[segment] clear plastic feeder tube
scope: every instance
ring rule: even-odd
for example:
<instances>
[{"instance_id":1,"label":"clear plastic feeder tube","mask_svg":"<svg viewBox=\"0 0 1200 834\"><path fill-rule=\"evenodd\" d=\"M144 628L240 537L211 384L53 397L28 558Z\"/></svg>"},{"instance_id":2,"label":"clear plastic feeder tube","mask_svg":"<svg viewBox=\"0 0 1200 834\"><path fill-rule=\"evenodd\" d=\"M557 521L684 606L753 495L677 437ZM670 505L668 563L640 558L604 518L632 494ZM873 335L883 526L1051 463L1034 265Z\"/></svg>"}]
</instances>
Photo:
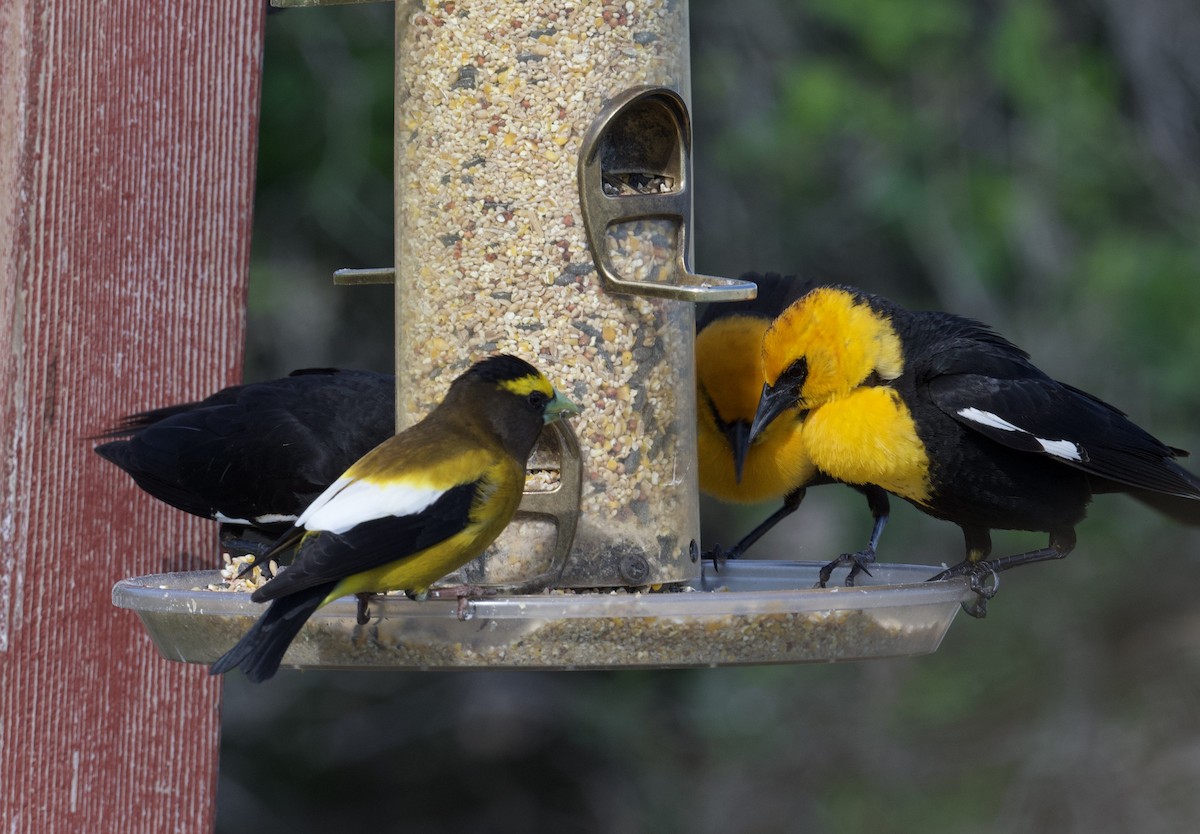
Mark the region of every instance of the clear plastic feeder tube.
<instances>
[{"instance_id":1,"label":"clear plastic feeder tube","mask_svg":"<svg viewBox=\"0 0 1200 834\"><path fill-rule=\"evenodd\" d=\"M699 574L690 544L698 537L693 371L693 310L690 302L608 293L598 276L582 223L576 169L582 139L609 99L633 87L661 84L688 97L688 5L677 0L614 4L513 0L397 4L396 105L396 321L399 423L403 428L429 411L453 377L486 353L512 352L534 363L584 410L573 422L584 464L580 515L573 547L559 585L575 587L648 585L688 581ZM542 569L536 562L552 525L518 519L485 560L504 566L505 578ZM634 273L661 261L670 242L655 221L623 227L613 238L614 258ZM475 564L465 571L474 584L489 584L488 571Z\"/></svg>"}]
</instances>

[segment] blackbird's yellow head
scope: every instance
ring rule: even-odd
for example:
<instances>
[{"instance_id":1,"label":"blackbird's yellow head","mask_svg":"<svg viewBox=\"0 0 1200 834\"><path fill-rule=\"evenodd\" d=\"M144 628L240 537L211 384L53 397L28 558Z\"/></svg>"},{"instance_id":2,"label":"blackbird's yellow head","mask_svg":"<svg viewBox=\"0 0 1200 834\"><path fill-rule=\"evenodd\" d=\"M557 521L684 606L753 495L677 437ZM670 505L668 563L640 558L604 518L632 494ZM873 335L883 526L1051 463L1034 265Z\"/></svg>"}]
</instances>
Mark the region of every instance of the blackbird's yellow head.
<instances>
[{"instance_id":1,"label":"blackbird's yellow head","mask_svg":"<svg viewBox=\"0 0 1200 834\"><path fill-rule=\"evenodd\" d=\"M751 435L755 436L783 412L793 407L808 411L844 396L873 377L888 381L899 376L903 365L901 343L887 316L872 306L866 296L846 287L831 286L814 289L788 307L765 332L762 345L762 393Z\"/></svg>"},{"instance_id":2,"label":"blackbird's yellow head","mask_svg":"<svg viewBox=\"0 0 1200 834\"><path fill-rule=\"evenodd\" d=\"M761 381L758 365L763 335L771 321L764 316L734 314L718 319L704 327L697 335L695 343L699 442L713 445L713 468L732 457L736 482L740 482L750 444L749 435L761 391ZM702 489L715 475L707 477L705 458L702 454L700 476Z\"/></svg>"},{"instance_id":3,"label":"blackbird's yellow head","mask_svg":"<svg viewBox=\"0 0 1200 834\"><path fill-rule=\"evenodd\" d=\"M727 314L711 322L698 333L695 341L698 422L697 431L699 485L702 491L725 501L744 503L776 499L812 478L816 472L802 446L800 411L794 408L788 419L776 419L751 444L750 431L761 392L760 356L763 335L772 320L760 314Z\"/></svg>"}]
</instances>

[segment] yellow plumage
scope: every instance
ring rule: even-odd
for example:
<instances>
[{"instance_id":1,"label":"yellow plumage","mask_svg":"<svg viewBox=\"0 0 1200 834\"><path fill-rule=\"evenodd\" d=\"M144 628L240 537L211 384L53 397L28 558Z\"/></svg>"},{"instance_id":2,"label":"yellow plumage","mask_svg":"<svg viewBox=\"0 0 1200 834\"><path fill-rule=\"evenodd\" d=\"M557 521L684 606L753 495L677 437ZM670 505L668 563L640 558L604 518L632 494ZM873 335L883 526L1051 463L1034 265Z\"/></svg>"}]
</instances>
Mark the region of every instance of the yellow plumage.
<instances>
[{"instance_id":1,"label":"yellow plumage","mask_svg":"<svg viewBox=\"0 0 1200 834\"><path fill-rule=\"evenodd\" d=\"M521 500L526 467L511 458L497 457L484 464L482 453L475 453L457 456L439 471L454 483L465 483L474 475L482 485L469 513L469 523L458 533L410 557L355 574L340 581L322 604L350 594L406 590L418 595L427 590L432 583L457 569L483 551L500 533L511 519Z\"/></svg>"},{"instance_id":2,"label":"yellow plumage","mask_svg":"<svg viewBox=\"0 0 1200 834\"><path fill-rule=\"evenodd\" d=\"M811 481L817 473L805 450L798 408L772 424L747 449L741 481L736 476L733 450L718 421L728 425L740 421L750 426L763 386L758 368L763 336L770 322L766 317L734 314L715 320L698 333L695 349L697 374L699 483L704 492L727 502L749 503L780 499L790 491Z\"/></svg>"},{"instance_id":3,"label":"yellow plumage","mask_svg":"<svg viewBox=\"0 0 1200 834\"><path fill-rule=\"evenodd\" d=\"M809 486L831 482L827 474L820 471L808 451L804 430L805 412L792 400L775 402L772 419L758 431L754 431L763 389L764 338L772 327L783 329L800 325L799 320L778 322L791 301L810 291L811 284L775 274L747 273L741 277L759 285L759 295L752 304L715 305L704 312L696 342L699 478L701 490L724 501L744 503L781 500L781 506L729 550L717 546L708 551L713 559L738 558L772 527L799 507ZM863 490L875 521L867 548L843 556L826 566L821 575L825 580L835 565L852 564L849 582L871 560L888 516L888 499L883 491L873 487Z\"/></svg>"},{"instance_id":4,"label":"yellow plumage","mask_svg":"<svg viewBox=\"0 0 1200 834\"><path fill-rule=\"evenodd\" d=\"M805 295L802 303L793 304L775 320L764 336L762 348L762 374L767 382L773 384L793 362L804 356L808 367L807 379L801 390L799 405L803 408L814 408L847 394L873 372L885 380L898 378L903 370L902 346L899 338L890 324L844 290L834 287L820 287Z\"/></svg>"},{"instance_id":5,"label":"yellow plumage","mask_svg":"<svg viewBox=\"0 0 1200 834\"><path fill-rule=\"evenodd\" d=\"M209 669L215 674L240 666L252 682L273 676L289 644L311 614L323 605L345 595L401 590L420 596L432 583L481 554L511 520L521 500L528 457L544 424L578 412L570 401L558 395L545 377L519 358L501 355L478 362L452 383L444 400L420 422L376 447L347 470L300 515L295 526L261 561L298 542L293 563L252 595L256 602L271 601L271 606L244 638Z\"/></svg>"},{"instance_id":6,"label":"yellow plumage","mask_svg":"<svg viewBox=\"0 0 1200 834\"><path fill-rule=\"evenodd\" d=\"M805 446L816 466L833 477L850 484L873 484L899 496L921 504L928 499L930 488L928 458L911 416L897 391L884 387L858 388L849 394L829 402L811 412L803 427Z\"/></svg>"},{"instance_id":7,"label":"yellow plumage","mask_svg":"<svg viewBox=\"0 0 1200 834\"><path fill-rule=\"evenodd\" d=\"M930 491L929 460L908 409L897 391L887 386L863 386L871 376L886 381L898 378L903 371L902 343L889 320L873 311L867 301L840 287L823 287L812 290L778 317L763 337L763 374L768 385L774 385L789 367L802 360L808 370L794 396L796 406L808 410L802 440L813 463L830 477L851 484L870 484L919 503L927 500ZM763 435L770 430L774 420L762 428Z\"/></svg>"}]
</instances>

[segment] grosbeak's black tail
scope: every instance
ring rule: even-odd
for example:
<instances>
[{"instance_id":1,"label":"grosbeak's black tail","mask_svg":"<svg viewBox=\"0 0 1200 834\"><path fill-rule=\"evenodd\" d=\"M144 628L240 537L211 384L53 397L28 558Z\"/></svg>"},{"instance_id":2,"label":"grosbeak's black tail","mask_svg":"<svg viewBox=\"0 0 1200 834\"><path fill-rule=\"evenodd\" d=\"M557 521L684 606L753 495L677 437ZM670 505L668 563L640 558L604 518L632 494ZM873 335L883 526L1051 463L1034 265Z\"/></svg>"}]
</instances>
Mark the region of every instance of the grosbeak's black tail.
<instances>
[{"instance_id":1,"label":"grosbeak's black tail","mask_svg":"<svg viewBox=\"0 0 1200 834\"><path fill-rule=\"evenodd\" d=\"M308 619L328 595L336 583L327 583L299 591L273 601L268 609L234 647L210 666L209 674L221 674L240 667L249 681L258 683L270 678L275 674L290 644Z\"/></svg>"}]
</instances>

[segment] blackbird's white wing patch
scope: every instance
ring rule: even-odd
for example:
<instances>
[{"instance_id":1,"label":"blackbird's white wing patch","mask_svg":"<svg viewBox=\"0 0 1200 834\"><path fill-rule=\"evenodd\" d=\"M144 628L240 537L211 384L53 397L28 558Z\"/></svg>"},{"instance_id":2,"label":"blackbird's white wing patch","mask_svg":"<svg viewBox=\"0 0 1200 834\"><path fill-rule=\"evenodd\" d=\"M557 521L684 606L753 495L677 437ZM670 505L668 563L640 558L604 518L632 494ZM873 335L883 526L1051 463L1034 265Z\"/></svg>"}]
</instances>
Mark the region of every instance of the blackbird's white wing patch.
<instances>
[{"instance_id":1,"label":"blackbird's white wing patch","mask_svg":"<svg viewBox=\"0 0 1200 834\"><path fill-rule=\"evenodd\" d=\"M1040 438L1035 438L1041 444L1043 448L1048 454L1067 460L1079 462L1083 462L1083 456L1078 445L1070 441L1064 440L1047 440Z\"/></svg>"},{"instance_id":2,"label":"blackbird's white wing patch","mask_svg":"<svg viewBox=\"0 0 1200 834\"><path fill-rule=\"evenodd\" d=\"M389 516L401 516L416 515L434 503L446 490L437 488L418 486L401 482L382 483L343 477L337 480L302 513L295 524L310 531L325 531L340 534L364 522Z\"/></svg>"},{"instance_id":3,"label":"blackbird's white wing patch","mask_svg":"<svg viewBox=\"0 0 1200 834\"><path fill-rule=\"evenodd\" d=\"M1007 431L1028 432L990 412L971 407L958 410L958 416L987 427Z\"/></svg>"},{"instance_id":4,"label":"blackbird's white wing patch","mask_svg":"<svg viewBox=\"0 0 1200 834\"><path fill-rule=\"evenodd\" d=\"M275 514L269 513L256 516L251 520L242 519L228 516L217 510L214 514L214 519L221 523L247 525L254 524L260 525L273 524L296 521L297 516L293 514Z\"/></svg>"},{"instance_id":5,"label":"blackbird's white wing patch","mask_svg":"<svg viewBox=\"0 0 1200 834\"><path fill-rule=\"evenodd\" d=\"M1016 432L1026 435L1036 441L1046 453L1064 460L1081 462L1085 459L1078 444L1064 439L1052 440L1041 438L993 413L972 407L958 409L957 415L962 418L988 428L1009 432Z\"/></svg>"}]
</instances>

